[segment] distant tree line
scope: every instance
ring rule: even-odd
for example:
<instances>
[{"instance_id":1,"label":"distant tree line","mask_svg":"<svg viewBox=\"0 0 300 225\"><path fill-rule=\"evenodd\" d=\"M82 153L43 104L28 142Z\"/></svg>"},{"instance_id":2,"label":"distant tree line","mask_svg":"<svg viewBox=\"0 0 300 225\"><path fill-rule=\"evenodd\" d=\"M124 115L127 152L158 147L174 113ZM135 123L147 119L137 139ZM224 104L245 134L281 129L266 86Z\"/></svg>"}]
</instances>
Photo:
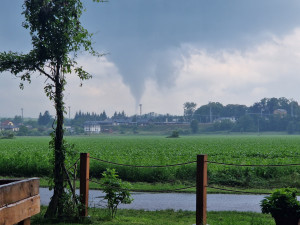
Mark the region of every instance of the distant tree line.
<instances>
[{"instance_id":1,"label":"distant tree line","mask_svg":"<svg viewBox=\"0 0 300 225\"><path fill-rule=\"evenodd\" d=\"M126 120L134 122L136 122L140 120L146 120L152 122L172 122L174 121L179 122L177 121L182 122L184 121L183 116L179 116L167 114L163 115L154 113L154 112L149 113L141 115L136 115L130 116L126 115L124 111L120 112L114 112L113 116L109 117L107 115L104 110L101 114L93 113L86 113L79 111L80 112L76 112L74 119L71 120L71 124L74 125L81 125L86 121L97 121L114 120L118 121L119 120Z\"/></svg>"},{"instance_id":2,"label":"distant tree line","mask_svg":"<svg viewBox=\"0 0 300 225\"><path fill-rule=\"evenodd\" d=\"M83 125L85 121L125 120L133 122L139 122L137 121L147 122L151 124L158 123L189 123L191 133L223 131L244 132L286 131L291 134L300 132L300 107L297 101L282 97L280 98L264 98L250 106L235 104L230 104L224 105L218 102L210 102L197 108L196 103L191 102L187 102L183 104L184 111L184 115L157 114L153 112L141 115L127 116L124 111L116 112L109 118L104 110L101 114L78 111L74 118L70 120L66 119L65 126L72 126L77 134L83 133ZM17 135L45 135L51 132L51 127L53 123L54 119L47 110L43 114L41 112L37 120L32 119L24 121L20 116L16 116L12 119L2 117L1 121L10 120L16 125L19 125L20 130Z\"/></svg>"},{"instance_id":3,"label":"distant tree line","mask_svg":"<svg viewBox=\"0 0 300 225\"><path fill-rule=\"evenodd\" d=\"M191 121L195 120L201 123L208 123L213 125L207 128L207 130L216 131L221 131L223 130L239 132L251 132L274 131L288 131L289 133L300 132L300 108L298 103L299 102L282 97L280 98L264 98L250 106L235 104L222 105L220 102L211 102L196 109L195 107L189 110L184 109L189 114L185 114L185 118ZM184 108L191 105L185 103Z\"/></svg>"},{"instance_id":4,"label":"distant tree line","mask_svg":"<svg viewBox=\"0 0 300 225\"><path fill-rule=\"evenodd\" d=\"M74 119L71 120L70 123L71 126L78 126L82 127L85 121L103 121L107 119L108 119L108 117L105 111L99 114L95 113L94 112L90 113L89 112L85 113L81 111L75 113Z\"/></svg>"}]
</instances>

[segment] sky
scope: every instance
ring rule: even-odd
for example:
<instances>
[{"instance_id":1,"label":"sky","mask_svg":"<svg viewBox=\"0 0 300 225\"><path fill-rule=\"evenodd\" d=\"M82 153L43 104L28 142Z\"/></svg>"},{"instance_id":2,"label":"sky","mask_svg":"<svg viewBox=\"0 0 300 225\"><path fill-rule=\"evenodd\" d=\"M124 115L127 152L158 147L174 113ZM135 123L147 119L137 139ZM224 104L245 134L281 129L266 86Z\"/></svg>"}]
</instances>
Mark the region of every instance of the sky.
<instances>
[{"instance_id":1,"label":"sky","mask_svg":"<svg viewBox=\"0 0 300 225\"><path fill-rule=\"evenodd\" d=\"M104 109L110 117L115 112L124 110L127 115L139 113L139 104L142 104L142 114L152 112L164 114L182 115L184 102L195 102L198 107L209 102L219 102L223 104L244 104L249 106L265 97L285 97L300 102L300 1L296 0L208 0L190 0L186 1L172 0L111 0L105 3L95 3L90 0L84 0L86 10L82 17L82 24L93 34L93 42L96 50L106 55L98 59L84 53L79 55L78 62L93 75L92 79L84 82L81 88L79 78L71 74L67 79L65 96L66 107L70 107L70 116L73 117L77 111L101 113ZM23 108L24 117L38 117L39 113L48 110L53 116L55 113L53 104L44 94L45 78L37 74L33 78L31 84L25 84L24 90L19 89L19 80L6 71L0 75L0 117L12 117L20 114ZM29 52L32 47L29 32L21 26L24 20L22 13L23 0L1 0L0 15L0 52L6 51Z\"/></svg>"}]
</instances>

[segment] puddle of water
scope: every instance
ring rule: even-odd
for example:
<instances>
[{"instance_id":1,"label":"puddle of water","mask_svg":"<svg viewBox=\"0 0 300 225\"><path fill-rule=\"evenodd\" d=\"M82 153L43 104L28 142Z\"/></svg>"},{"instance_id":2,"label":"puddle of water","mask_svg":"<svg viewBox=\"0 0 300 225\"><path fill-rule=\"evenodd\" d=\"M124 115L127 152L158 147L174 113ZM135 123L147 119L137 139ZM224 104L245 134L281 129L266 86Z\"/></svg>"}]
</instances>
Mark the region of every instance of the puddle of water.
<instances>
[{"instance_id":1,"label":"puddle of water","mask_svg":"<svg viewBox=\"0 0 300 225\"><path fill-rule=\"evenodd\" d=\"M118 208L127 209L142 209L151 211L171 209L176 210L182 210L195 211L196 199L196 195L188 193L149 193L133 192L131 196L135 199L131 204L127 205L121 204ZM266 195L243 195L221 194L207 194L207 211L239 211L243 212L247 211L254 212L261 212L260 206L260 202ZM105 203L103 200L104 192L97 190L90 190L89 195L89 203L90 207L105 207ZM48 190L48 188L40 188L41 205L48 205L53 192Z\"/></svg>"}]
</instances>

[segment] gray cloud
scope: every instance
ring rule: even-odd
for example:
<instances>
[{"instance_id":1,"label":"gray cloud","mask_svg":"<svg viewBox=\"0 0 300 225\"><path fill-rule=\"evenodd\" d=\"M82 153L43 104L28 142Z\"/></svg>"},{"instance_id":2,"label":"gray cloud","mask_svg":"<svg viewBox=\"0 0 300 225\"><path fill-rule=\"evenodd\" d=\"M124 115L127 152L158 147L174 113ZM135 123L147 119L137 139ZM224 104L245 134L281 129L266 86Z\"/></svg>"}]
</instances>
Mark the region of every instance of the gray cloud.
<instances>
[{"instance_id":1,"label":"gray cloud","mask_svg":"<svg viewBox=\"0 0 300 225\"><path fill-rule=\"evenodd\" d=\"M83 17L84 26L90 31L95 33L94 38L96 48L100 51L108 53L107 57L108 61L113 62L124 83L129 87L132 94L135 98L137 104L139 104L147 87L146 86L148 80L154 81L159 89L167 90L175 86L184 62L182 56L186 59L190 53L182 46L189 45L195 48L218 54L222 49L227 52L238 50L241 54L251 48L270 39L273 34L279 38L291 32L294 28L300 25L300 2L296 0L253 0L249 1L233 0L190 0L186 1L178 0L153 0L149 1L143 0L111 0L107 3L96 4L91 1L85 1L87 9ZM24 16L20 16L22 1L1 0L1 6L0 10L1 20L0 51L9 50L21 51L25 52L31 48L28 32L20 26ZM201 83L192 83L191 85L207 87L213 84L207 77L201 77ZM189 100L186 96L182 101ZM237 87L236 92L241 91Z\"/></svg>"},{"instance_id":2,"label":"gray cloud","mask_svg":"<svg viewBox=\"0 0 300 225\"><path fill-rule=\"evenodd\" d=\"M164 87L171 85L173 80L178 76L177 71L178 64L173 61L180 62L179 51L181 45L187 43L216 52L221 48L228 49L232 48L247 49L255 43L268 39L270 34L280 36L290 31L300 23L300 2L295 0L286 1L276 0L255 0L249 1L231 0L227 1L221 0L208 1L202 0L191 0L183 2L179 0L162 0L142 1L138 0L118 1L111 1L98 7L87 4L89 14L84 15L90 30L97 32L95 40L99 49L107 49L110 53L108 58L114 62L119 69L124 81L130 88L138 104L144 92L146 79L155 79L159 86ZM90 23L93 17L94 23Z\"/></svg>"}]
</instances>

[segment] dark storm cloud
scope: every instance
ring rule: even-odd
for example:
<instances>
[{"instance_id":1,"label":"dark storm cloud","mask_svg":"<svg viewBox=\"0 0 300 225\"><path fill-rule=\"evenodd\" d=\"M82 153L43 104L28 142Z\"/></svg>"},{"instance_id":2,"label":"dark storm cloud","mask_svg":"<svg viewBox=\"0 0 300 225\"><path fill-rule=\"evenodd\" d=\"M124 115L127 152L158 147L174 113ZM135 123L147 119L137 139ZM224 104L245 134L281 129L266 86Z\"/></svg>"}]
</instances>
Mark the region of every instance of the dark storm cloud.
<instances>
[{"instance_id":1,"label":"dark storm cloud","mask_svg":"<svg viewBox=\"0 0 300 225\"><path fill-rule=\"evenodd\" d=\"M107 54L107 59L115 64L118 68L115 73L120 73L125 84L129 86L132 94L138 105L145 89L145 81L152 79L157 82L158 88L168 88L175 84L178 77L178 73L184 65L182 59L188 59L190 53L195 49L199 52L207 52L207 56L214 58L214 53L218 54L224 50L228 53L236 51L240 52L247 51L253 52L251 48L270 40L270 36L274 35L279 38L291 33L292 30L300 25L300 0L294 0L173 0L111 0L107 3L96 4L89 0L82 0L88 9L83 14L83 24L91 32L95 33L94 38L96 49ZM24 18L21 14L23 0L1 0L0 13L1 17L0 24L0 52L9 50L26 52L31 49L30 43L29 32L21 27ZM205 79L201 77L201 82L191 82L191 85L208 87L211 83L206 83ZM8 76L0 75L0 84L6 80ZM181 101L191 101L191 94ZM2 90L10 88L2 83ZM183 81L188 79L185 77L180 77ZM193 75L199 77L198 72ZM1 104L5 100L0 100Z\"/></svg>"},{"instance_id":2,"label":"dark storm cloud","mask_svg":"<svg viewBox=\"0 0 300 225\"><path fill-rule=\"evenodd\" d=\"M110 2L102 4L98 8L93 4L88 4L88 13L84 19L88 19L90 30L96 32L95 40L99 49L105 49L110 53L109 57L118 67L125 83L129 85L134 96L138 102L144 90L144 81L150 77L155 78L159 85L163 85L176 77L176 68L171 68L174 60L180 60L181 45L187 43L213 51L222 48L243 48L261 41L270 34L279 35L284 34L299 25L299 21L300 1L264 0L253 0L249 1L233 0L190 0L186 1L172 0L135 0L117 1L111 0ZM170 57L170 51L178 53Z\"/></svg>"}]
</instances>

